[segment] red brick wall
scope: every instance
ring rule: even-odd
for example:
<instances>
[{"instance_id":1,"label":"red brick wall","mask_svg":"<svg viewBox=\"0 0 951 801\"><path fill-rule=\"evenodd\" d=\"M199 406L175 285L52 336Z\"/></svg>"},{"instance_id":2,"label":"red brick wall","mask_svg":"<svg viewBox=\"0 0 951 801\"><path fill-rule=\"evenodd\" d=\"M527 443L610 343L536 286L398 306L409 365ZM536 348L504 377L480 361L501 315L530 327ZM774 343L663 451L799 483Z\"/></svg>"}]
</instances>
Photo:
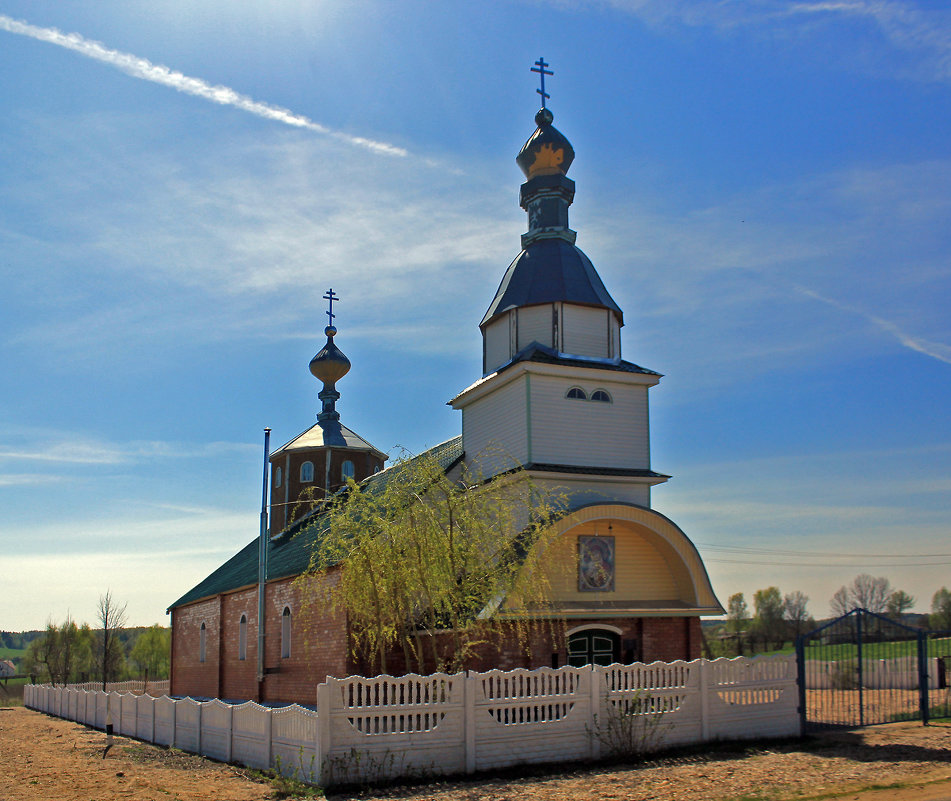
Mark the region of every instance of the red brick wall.
<instances>
[{"instance_id":1,"label":"red brick wall","mask_svg":"<svg viewBox=\"0 0 951 801\"><path fill-rule=\"evenodd\" d=\"M315 704L317 686L328 676L344 676L351 673L347 658L346 616L334 612L319 602L305 603L299 587L290 579L268 583L265 595L265 679L259 689L257 678L258 628L257 588L250 587L172 610L172 694L222 698L230 700L254 700ZM285 606L291 610L291 644L289 657L282 657L282 617ZM240 619L242 614L247 615L247 646L245 660L239 659ZM206 660L199 661L200 623L206 623ZM337 581L336 573L324 580Z\"/></svg>"},{"instance_id":2,"label":"red brick wall","mask_svg":"<svg viewBox=\"0 0 951 801\"><path fill-rule=\"evenodd\" d=\"M311 600L308 604L293 579L268 583L266 593L265 680L259 690L257 679L257 591L255 586L172 610L173 657L171 690L173 694L275 702L316 703L316 687L328 676L375 675L374 667L348 658L348 635L345 615L331 610L316 588L303 594ZM567 629L610 626L621 630L621 660L650 662L697 659L701 654L700 620L695 617L650 618L567 621ZM529 654L513 632L497 646L486 647L467 667L474 670L528 668L551 666L555 654L558 666L567 664L566 639L547 626L539 626L532 634ZM286 605L292 612L291 651L289 658L281 655L282 613ZM246 660L239 659L239 623L242 612L248 616ZM393 652L388 658L387 671L395 675L403 674L406 668L402 654ZM198 662L199 628L202 621L206 623L206 662ZM336 571L316 581L337 582L340 574ZM451 649L451 639L443 636L440 648ZM427 664L425 672L433 671L435 664Z\"/></svg>"},{"instance_id":3,"label":"red brick wall","mask_svg":"<svg viewBox=\"0 0 951 801\"><path fill-rule=\"evenodd\" d=\"M298 505L298 499L321 499L324 495L326 463L326 448L280 454L272 461L272 479L270 521L269 531L273 537L288 525L311 509L310 500L304 500ZM358 482L382 469L382 461L369 452L331 448L330 489L333 493L346 482L340 477L344 461L349 460L354 463L354 479ZM314 481L310 483L300 483L300 466L307 461L314 463ZM274 486L274 477L277 466L282 469L282 483L280 487Z\"/></svg>"}]
</instances>

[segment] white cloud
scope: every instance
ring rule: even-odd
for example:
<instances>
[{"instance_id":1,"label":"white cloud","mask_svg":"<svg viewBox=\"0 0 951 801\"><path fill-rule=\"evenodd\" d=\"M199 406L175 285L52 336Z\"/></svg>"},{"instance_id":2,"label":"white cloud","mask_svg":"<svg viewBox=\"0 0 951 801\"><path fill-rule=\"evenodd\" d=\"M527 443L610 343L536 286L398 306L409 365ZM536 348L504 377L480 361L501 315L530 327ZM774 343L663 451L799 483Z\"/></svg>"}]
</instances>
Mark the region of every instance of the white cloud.
<instances>
[{"instance_id":1,"label":"white cloud","mask_svg":"<svg viewBox=\"0 0 951 801\"><path fill-rule=\"evenodd\" d=\"M250 451L259 447L250 443L217 442L187 443L164 441L132 441L124 443L116 443L63 434L57 435L46 434L16 446L0 444L0 461L21 462L47 462L65 465L125 465L137 462L147 462L159 459L212 458Z\"/></svg>"},{"instance_id":2,"label":"white cloud","mask_svg":"<svg viewBox=\"0 0 951 801\"><path fill-rule=\"evenodd\" d=\"M657 26L682 26L713 29L726 36L759 31L773 43L784 40L794 46L803 40L813 43L821 32L834 26L849 25L848 36L835 29L836 48L821 52L821 58L834 57L868 70L894 76L896 68L890 55L901 54L911 59L911 64L902 70L917 79L945 83L951 81L951 15L946 8L925 9L913 3L890 0L848 0L824 2L789 2L785 0L751 0L747 2L716 2L712 0L606 0L610 6ZM820 52L814 49L809 57L818 57ZM881 46L882 41L890 46L890 52ZM592 5L589 1L578 5Z\"/></svg>"}]
</instances>

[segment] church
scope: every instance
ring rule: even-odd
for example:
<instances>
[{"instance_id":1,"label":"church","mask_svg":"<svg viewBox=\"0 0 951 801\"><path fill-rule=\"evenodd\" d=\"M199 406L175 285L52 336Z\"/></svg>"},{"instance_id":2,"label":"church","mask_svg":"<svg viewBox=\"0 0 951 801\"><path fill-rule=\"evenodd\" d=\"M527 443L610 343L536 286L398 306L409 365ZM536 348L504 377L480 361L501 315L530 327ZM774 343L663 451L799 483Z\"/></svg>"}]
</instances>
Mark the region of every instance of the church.
<instances>
[{"instance_id":1,"label":"church","mask_svg":"<svg viewBox=\"0 0 951 801\"><path fill-rule=\"evenodd\" d=\"M427 452L448 473L475 462L486 480L520 466L521 475L539 486L557 487L569 499L552 532L573 560L563 580L553 584L551 601L564 625L564 634L533 655L503 647L482 666L504 668L688 660L701 656L701 616L723 614L696 547L673 521L651 508L651 488L669 479L650 465L648 392L663 376L621 357L623 313L576 242L567 217L576 186L567 175L575 155L569 140L555 128L544 88L547 63L539 59L542 105L535 117L536 128L515 159L525 178L520 189L520 205L529 218L519 254L507 268L481 322L483 375L448 401L461 415L462 434ZM366 668L350 656L347 614L304 604L294 580L306 571L322 530L322 503L352 479L369 484L386 476L386 455L339 421L337 384L352 366L335 342L332 289L326 343L309 365L321 385L317 423L270 454L265 474L271 502L259 536L170 606L172 631L171 694L276 703L313 703L317 685L328 676L352 675ZM333 570L320 579L334 582Z\"/></svg>"}]
</instances>

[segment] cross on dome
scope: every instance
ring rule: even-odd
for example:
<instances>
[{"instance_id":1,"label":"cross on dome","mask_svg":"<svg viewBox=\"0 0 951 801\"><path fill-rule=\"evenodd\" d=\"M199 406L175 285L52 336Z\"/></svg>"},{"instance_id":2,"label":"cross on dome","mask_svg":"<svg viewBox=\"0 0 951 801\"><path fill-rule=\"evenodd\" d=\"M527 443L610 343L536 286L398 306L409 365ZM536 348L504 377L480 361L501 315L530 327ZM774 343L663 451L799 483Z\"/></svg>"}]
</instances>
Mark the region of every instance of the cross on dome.
<instances>
[{"instance_id":1,"label":"cross on dome","mask_svg":"<svg viewBox=\"0 0 951 801\"><path fill-rule=\"evenodd\" d=\"M530 71L540 74L541 88L535 91L542 96L542 108L546 109L546 100L550 99L550 95L545 92L545 75L553 75L552 71L546 69L550 64L546 63L542 57L534 63L536 66L532 67Z\"/></svg>"},{"instance_id":2,"label":"cross on dome","mask_svg":"<svg viewBox=\"0 0 951 801\"><path fill-rule=\"evenodd\" d=\"M327 314L329 319L328 323L330 327L335 327L333 321L336 315L332 311L334 300L340 300L339 296L335 294L333 289L331 287L323 297L329 301L329 308Z\"/></svg>"}]
</instances>

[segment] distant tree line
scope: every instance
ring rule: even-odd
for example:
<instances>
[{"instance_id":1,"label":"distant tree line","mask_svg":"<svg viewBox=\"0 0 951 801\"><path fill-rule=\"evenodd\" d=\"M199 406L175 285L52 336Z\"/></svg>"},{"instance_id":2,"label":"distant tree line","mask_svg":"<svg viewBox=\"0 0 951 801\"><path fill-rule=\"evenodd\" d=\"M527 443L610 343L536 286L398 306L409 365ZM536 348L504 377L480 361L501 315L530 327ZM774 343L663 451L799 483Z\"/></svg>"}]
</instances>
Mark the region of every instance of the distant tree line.
<instances>
[{"instance_id":1,"label":"distant tree line","mask_svg":"<svg viewBox=\"0 0 951 801\"><path fill-rule=\"evenodd\" d=\"M735 593L728 598L726 621L706 628L708 650L715 656L733 656L779 650L794 644L797 638L817 627L817 622L807 611L809 598L799 590L783 594L776 585L755 591L753 595L753 609L749 607L743 593ZM916 599L903 590L893 588L887 578L860 574L848 585L844 585L829 599L832 618L843 616L858 607L893 619L937 630L951 630L951 592L944 586L933 595L930 613L908 622L908 613L915 605Z\"/></svg>"},{"instance_id":2,"label":"distant tree line","mask_svg":"<svg viewBox=\"0 0 951 801\"><path fill-rule=\"evenodd\" d=\"M30 630L32 631L17 632L0 631L0 645L5 648L16 650L25 650L33 640L44 635L45 632L40 630Z\"/></svg>"}]
</instances>

